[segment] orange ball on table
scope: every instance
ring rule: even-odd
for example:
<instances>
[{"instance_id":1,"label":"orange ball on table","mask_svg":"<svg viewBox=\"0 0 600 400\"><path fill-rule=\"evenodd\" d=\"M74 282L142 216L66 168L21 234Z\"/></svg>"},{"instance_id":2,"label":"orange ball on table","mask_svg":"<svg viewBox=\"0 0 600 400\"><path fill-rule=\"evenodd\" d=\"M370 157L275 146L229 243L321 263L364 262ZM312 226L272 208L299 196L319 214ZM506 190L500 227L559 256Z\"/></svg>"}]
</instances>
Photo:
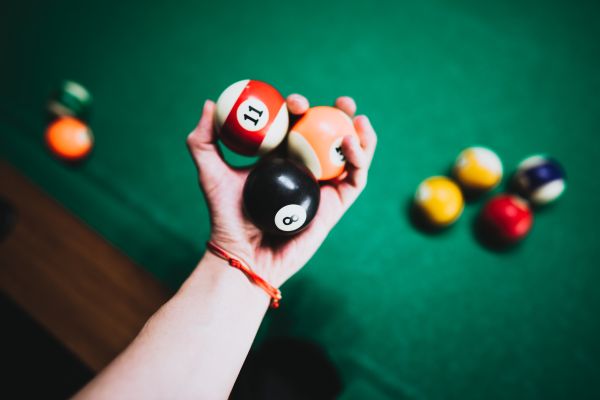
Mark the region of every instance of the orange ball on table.
<instances>
[{"instance_id":1,"label":"orange ball on table","mask_svg":"<svg viewBox=\"0 0 600 400\"><path fill-rule=\"evenodd\" d=\"M47 145L54 154L63 159L69 161L76 161L85 157L91 152L93 145L93 136L91 131L87 125L78 119L71 117L60 117L49 125L46 131L45 137Z\"/></svg>"},{"instance_id":2,"label":"orange ball on table","mask_svg":"<svg viewBox=\"0 0 600 400\"><path fill-rule=\"evenodd\" d=\"M309 109L292 128L288 137L288 148L290 156L302 162L314 175L319 180L328 180L338 177L345 171L345 158L341 149L342 139L348 135L354 136L358 139L352 119L342 111L334 107L318 106Z\"/></svg>"}]
</instances>

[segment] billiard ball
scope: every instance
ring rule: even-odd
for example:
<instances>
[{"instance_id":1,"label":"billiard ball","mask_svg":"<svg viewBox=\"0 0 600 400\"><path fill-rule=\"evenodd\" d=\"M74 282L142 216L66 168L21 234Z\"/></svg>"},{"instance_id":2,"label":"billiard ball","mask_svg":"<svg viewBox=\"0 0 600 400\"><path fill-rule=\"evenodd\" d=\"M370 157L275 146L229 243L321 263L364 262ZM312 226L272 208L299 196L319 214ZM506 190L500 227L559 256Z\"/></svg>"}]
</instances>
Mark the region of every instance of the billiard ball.
<instances>
[{"instance_id":1,"label":"billiard ball","mask_svg":"<svg viewBox=\"0 0 600 400\"><path fill-rule=\"evenodd\" d=\"M45 137L46 142L50 150L59 157L67 161L72 161L81 160L89 154L93 146L93 136L91 131L87 125L82 121L72 117L60 117L51 123L46 130Z\"/></svg>"},{"instance_id":2,"label":"billiard ball","mask_svg":"<svg viewBox=\"0 0 600 400\"><path fill-rule=\"evenodd\" d=\"M235 83L225 89L218 99L216 105L215 125L219 137L224 144L233 151L246 156L252 156L265 154L280 144L285 137L289 124L289 117L286 102L282 95L271 85L257 80L243 80Z\"/></svg>"},{"instance_id":3,"label":"billiard ball","mask_svg":"<svg viewBox=\"0 0 600 400\"><path fill-rule=\"evenodd\" d=\"M449 225L458 219L462 212L464 207L464 201L462 193L457 184L447 177L438 176L434 176L423 181L418 187L414 198L414 202L418 209L429 224L435 227L444 227Z\"/></svg>"},{"instance_id":4,"label":"billiard ball","mask_svg":"<svg viewBox=\"0 0 600 400\"><path fill-rule=\"evenodd\" d=\"M347 114L337 108L324 106L310 108L291 129L288 138L288 151L290 157L304 163L318 180L329 180L340 176L345 168L345 159L341 148L343 137L349 135L358 137L351 119Z\"/></svg>"},{"instance_id":5,"label":"billiard ball","mask_svg":"<svg viewBox=\"0 0 600 400\"><path fill-rule=\"evenodd\" d=\"M518 166L515 176L515 182L518 192L535 205L544 205L553 202L561 196L565 189L565 178L563 170L560 164L555 160L543 155L534 155L523 160Z\"/></svg>"},{"instance_id":6,"label":"billiard ball","mask_svg":"<svg viewBox=\"0 0 600 400\"><path fill-rule=\"evenodd\" d=\"M56 90L52 93L48 102L47 107L50 116L54 118L64 116L71 116L85 121L89 117L92 101L92 97L89 91L82 85L73 81L66 80L59 85Z\"/></svg>"},{"instance_id":7,"label":"billiard ball","mask_svg":"<svg viewBox=\"0 0 600 400\"><path fill-rule=\"evenodd\" d=\"M258 228L267 233L281 235L290 235L299 232L307 227L314 217L318 209L320 198L320 188L318 183L309 171L303 166L293 161L281 158L263 159L257 163L247 178L243 191L243 204L246 215Z\"/></svg>"},{"instance_id":8,"label":"billiard ball","mask_svg":"<svg viewBox=\"0 0 600 400\"><path fill-rule=\"evenodd\" d=\"M503 173L503 169L501 161L497 154L488 148L482 147L470 147L463 150L456 159L453 169L453 175L462 187L466 190L478 192L482 192L490 190L497 186L502 179Z\"/></svg>"},{"instance_id":9,"label":"billiard ball","mask_svg":"<svg viewBox=\"0 0 600 400\"><path fill-rule=\"evenodd\" d=\"M490 199L483 207L479 217L479 222L485 230L486 234L492 235L491 239L496 242L504 243L508 244L517 242L523 239L531 229L533 221L533 215L526 201L514 195L505 194L501 194Z\"/></svg>"}]
</instances>

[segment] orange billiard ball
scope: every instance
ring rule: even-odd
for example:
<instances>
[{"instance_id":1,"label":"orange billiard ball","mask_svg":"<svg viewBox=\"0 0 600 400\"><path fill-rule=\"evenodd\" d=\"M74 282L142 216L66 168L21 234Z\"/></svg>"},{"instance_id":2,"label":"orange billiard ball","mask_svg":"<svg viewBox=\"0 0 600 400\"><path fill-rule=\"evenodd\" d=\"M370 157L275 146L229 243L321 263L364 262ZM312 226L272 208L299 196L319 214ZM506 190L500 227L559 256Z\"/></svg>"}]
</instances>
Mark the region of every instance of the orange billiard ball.
<instances>
[{"instance_id":1,"label":"orange billiard ball","mask_svg":"<svg viewBox=\"0 0 600 400\"><path fill-rule=\"evenodd\" d=\"M62 117L57 119L48 126L45 135L46 142L49 148L56 156L67 161L75 161L80 160L87 156L91 151L93 146L93 136L91 131L85 123L73 117Z\"/></svg>"},{"instance_id":2,"label":"orange billiard ball","mask_svg":"<svg viewBox=\"0 0 600 400\"><path fill-rule=\"evenodd\" d=\"M348 135L354 136L358 139L352 119L342 111L334 107L318 106L309 109L291 129L288 138L288 150L291 157L303 163L314 175L320 181L329 180L340 176L345 170L345 159L341 147L343 138Z\"/></svg>"}]
</instances>

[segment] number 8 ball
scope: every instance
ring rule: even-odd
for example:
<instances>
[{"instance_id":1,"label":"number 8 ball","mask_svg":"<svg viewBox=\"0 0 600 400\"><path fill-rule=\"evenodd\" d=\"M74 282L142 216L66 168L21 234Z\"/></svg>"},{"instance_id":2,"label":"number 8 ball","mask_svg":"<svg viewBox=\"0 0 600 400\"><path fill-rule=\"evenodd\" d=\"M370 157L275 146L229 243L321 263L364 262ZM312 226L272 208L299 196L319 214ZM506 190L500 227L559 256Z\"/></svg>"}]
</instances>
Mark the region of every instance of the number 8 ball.
<instances>
[{"instance_id":1,"label":"number 8 ball","mask_svg":"<svg viewBox=\"0 0 600 400\"><path fill-rule=\"evenodd\" d=\"M274 158L260 161L250 173L246 181L243 192L243 203L246 214L253 223L264 232L279 235L290 235L300 232L308 226L316 214L320 199L320 187L313 175L304 167L292 161L279 158Z\"/></svg>"}]
</instances>

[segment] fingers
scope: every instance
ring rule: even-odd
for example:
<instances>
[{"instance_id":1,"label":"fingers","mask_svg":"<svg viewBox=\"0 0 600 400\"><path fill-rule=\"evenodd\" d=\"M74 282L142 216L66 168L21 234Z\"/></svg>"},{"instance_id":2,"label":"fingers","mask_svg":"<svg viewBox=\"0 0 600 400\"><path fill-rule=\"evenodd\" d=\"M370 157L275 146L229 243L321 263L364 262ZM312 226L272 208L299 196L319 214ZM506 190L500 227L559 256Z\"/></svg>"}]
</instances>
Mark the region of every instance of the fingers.
<instances>
[{"instance_id":1,"label":"fingers","mask_svg":"<svg viewBox=\"0 0 600 400\"><path fill-rule=\"evenodd\" d=\"M364 152L360 145L359 141L356 137L352 136L345 136L342 142L342 153L346 159L347 163L358 169L364 168L366 163L365 156Z\"/></svg>"},{"instance_id":2,"label":"fingers","mask_svg":"<svg viewBox=\"0 0 600 400\"><path fill-rule=\"evenodd\" d=\"M300 115L305 113L309 108L309 103L307 99L303 96L298 94L292 94L287 97L286 101L289 112L294 115Z\"/></svg>"},{"instance_id":3,"label":"fingers","mask_svg":"<svg viewBox=\"0 0 600 400\"><path fill-rule=\"evenodd\" d=\"M204 105L201 119L195 129L188 135L187 142L187 146L199 172L201 180L209 180L221 175L227 166L222 157L217 146L214 125L215 103L207 99Z\"/></svg>"},{"instance_id":4,"label":"fingers","mask_svg":"<svg viewBox=\"0 0 600 400\"><path fill-rule=\"evenodd\" d=\"M357 108L356 104L353 98L352 98L348 96L343 96L338 98L335 102L335 107L336 107L344 112L351 117L353 117L356 112Z\"/></svg>"},{"instance_id":5,"label":"fingers","mask_svg":"<svg viewBox=\"0 0 600 400\"><path fill-rule=\"evenodd\" d=\"M345 136L342 145L342 151L347 162L346 167L347 176L343 180L356 189L362 190L366 184L368 168L365 151L361 147L357 138L353 136Z\"/></svg>"},{"instance_id":6,"label":"fingers","mask_svg":"<svg viewBox=\"0 0 600 400\"><path fill-rule=\"evenodd\" d=\"M373 158L373 157L377 143L377 136L368 118L368 117L361 115L354 118L354 125L360 141L361 146L364 151L365 159L365 167L368 168Z\"/></svg>"},{"instance_id":7,"label":"fingers","mask_svg":"<svg viewBox=\"0 0 600 400\"><path fill-rule=\"evenodd\" d=\"M287 97L286 101L288 108L291 114L296 115L300 115L305 113L308 109L310 105L307 99L303 96L299 94L292 94ZM352 118L356 112L357 107L355 102L353 98L347 96L343 96L338 98L335 102L335 106L347 114Z\"/></svg>"},{"instance_id":8,"label":"fingers","mask_svg":"<svg viewBox=\"0 0 600 400\"><path fill-rule=\"evenodd\" d=\"M347 161L346 168L347 174L343 181L334 183L339 195L344 205L348 206L352 204L367 184L368 172L374 153L376 147L377 139L375 132L369 120L366 116L362 115L354 118L354 124L359 140L352 136L346 136L342 142L342 151Z\"/></svg>"},{"instance_id":9,"label":"fingers","mask_svg":"<svg viewBox=\"0 0 600 400\"><path fill-rule=\"evenodd\" d=\"M187 143L191 151L192 150L200 148L204 148L208 145L214 145L216 141L213 125L214 123L215 103L207 99L203 107L202 116L198 124L188 137Z\"/></svg>"},{"instance_id":10,"label":"fingers","mask_svg":"<svg viewBox=\"0 0 600 400\"><path fill-rule=\"evenodd\" d=\"M286 100L289 112L294 115L299 115L304 114L308 110L310 106L308 100L303 96L299 94L290 94ZM344 112L352 118L356 112L357 107L354 99L348 96L343 96L338 98L335 102L335 106Z\"/></svg>"},{"instance_id":11,"label":"fingers","mask_svg":"<svg viewBox=\"0 0 600 400\"><path fill-rule=\"evenodd\" d=\"M321 198L319 207L312 223L301 235L315 240L319 243L325 239L329 232L342 216L345 210L344 205L340 206L340 198L337 190L333 186L325 185L321 188Z\"/></svg>"}]
</instances>

